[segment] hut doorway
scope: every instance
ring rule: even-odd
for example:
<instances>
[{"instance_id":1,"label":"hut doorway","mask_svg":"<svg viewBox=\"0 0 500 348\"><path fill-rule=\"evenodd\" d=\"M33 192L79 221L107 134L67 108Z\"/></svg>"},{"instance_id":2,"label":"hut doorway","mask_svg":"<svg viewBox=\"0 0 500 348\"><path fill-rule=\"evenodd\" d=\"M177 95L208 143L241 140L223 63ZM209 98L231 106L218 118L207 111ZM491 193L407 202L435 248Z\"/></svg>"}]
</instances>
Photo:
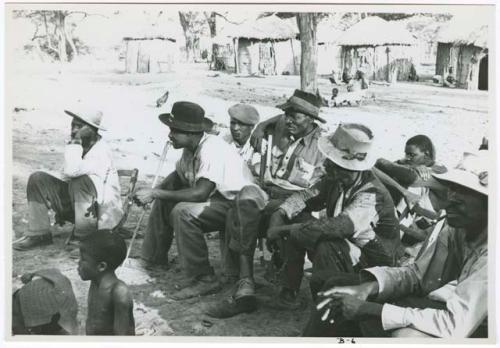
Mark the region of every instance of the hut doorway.
<instances>
[{"instance_id":1,"label":"hut doorway","mask_svg":"<svg viewBox=\"0 0 500 348\"><path fill-rule=\"evenodd\" d=\"M481 59L479 66L479 70L478 87L479 90L488 90L488 54Z\"/></svg>"}]
</instances>

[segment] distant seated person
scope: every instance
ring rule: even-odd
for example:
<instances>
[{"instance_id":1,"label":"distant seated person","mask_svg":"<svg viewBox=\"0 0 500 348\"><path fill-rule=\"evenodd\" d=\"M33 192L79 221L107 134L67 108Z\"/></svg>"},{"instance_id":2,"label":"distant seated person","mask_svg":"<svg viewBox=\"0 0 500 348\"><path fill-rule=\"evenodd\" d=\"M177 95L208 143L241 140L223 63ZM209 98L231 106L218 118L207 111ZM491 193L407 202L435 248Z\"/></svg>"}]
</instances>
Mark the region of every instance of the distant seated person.
<instances>
[{"instance_id":1,"label":"distant seated person","mask_svg":"<svg viewBox=\"0 0 500 348\"><path fill-rule=\"evenodd\" d=\"M476 154L465 153L462 160L456 168L443 174L432 175L449 189L449 203L446 208L446 226L429 236L414 264L403 267L374 267L363 270L361 276L337 275L331 278L320 293L316 308L302 336L363 337L393 337L484 338L488 337L488 188L487 182L489 157L486 150Z\"/></svg>"},{"instance_id":2,"label":"distant seated person","mask_svg":"<svg viewBox=\"0 0 500 348\"><path fill-rule=\"evenodd\" d=\"M131 293L127 285L115 275L115 271L125 259L127 250L125 242L118 234L107 231L99 231L93 233L82 242L80 248L80 259L78 265L78 273L83 281L91 280L88 296L88 304L86 330L86 335L135 335L135 325L133 313L133 301Z\"/></svg>"},{"instance_id":3,"label":"distant seated person","mask_svg":"<svg viewBox=\"0 0 500 348\"><path fill-rule=\"evenodd\" d=\"M443 86L445 86L451 88L455 88L456 86L456 78L453 71L453 67L450 66L448 70L448 74L446 75L445 76L443 80Z\"/></svg>"},{"instance_id":4,"label":"distant seated person","mask_svg":"<svg viewBox=\"0 0 500 348\"><path fill-rule=\"evenodd\" d=\"M62 225L66 222L74 223L74 234L77 239L82 239L97 229L112 229L117 226L123 215L120 185L118 175L113 163L111 150L98 132L105 129L101 126L102 112L93 110L71 111L64 112L72 117L71 128L71 138L66 146L64 154L64 162L62 172L54 175L40 171L30 174L27 185L28 215L28 228L23 237L13 243L13 249L22 251L52 243L51 225L49 218L49 208L55 212L55 223Z\"/></svg>"},{"instance_id":5,"label":"distant seated person","mask_svg":"<svg viewBox=\"0 0 500 348\"><path fill-rule=\"evenodd\" d=\"M57 269L43 269L32 273L24 274L21 279L24 284L20 289L14 292L12 306L12 335L77 335L77 315L78 307L70 280Z\"/></svg>"},{"instance_id":6,"label":"distant seated person","mask_svg":"<svg viewBox=\"0 0 500 348\"><path fill-rule=\"evenodd\" d=\"M339 94L338 88L332 88L332 97L328 101L328 106L331 107L355 106L359 106L362 102L366 95L364 91L345 93Z\"/></svg>"}]
</instances>

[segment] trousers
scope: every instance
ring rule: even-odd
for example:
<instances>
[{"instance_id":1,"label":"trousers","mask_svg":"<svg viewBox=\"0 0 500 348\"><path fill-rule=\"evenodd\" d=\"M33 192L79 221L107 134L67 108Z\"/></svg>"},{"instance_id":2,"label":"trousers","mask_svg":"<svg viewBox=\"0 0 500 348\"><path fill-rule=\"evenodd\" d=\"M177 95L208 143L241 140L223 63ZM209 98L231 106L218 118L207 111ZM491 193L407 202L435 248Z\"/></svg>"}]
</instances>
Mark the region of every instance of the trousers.
<instances>
[{"instance_id":1,"label":"trousers","mask_svg":"<svg viewBox=\"0 0 500 348\"><path fill-rule=\"evenodd\" d=\"M38 171L30 175L27 186L27 195L29 215L27 236L38 236L50 233L50 228L49 209L54 210L56 223L70 222L75 224L75 237L82 238L97 230L98 226L98 222L97 211L98 207L97 200L97 192L91 179L86 175L74 178L67 182L59 179L45 172Z\"/></svg>"},{"instance_id":2,"label":"trousers","mask_svg":"<svg viewBox=\"0 0 500 348\"><path fill-rule=\"evenodd\" d=\"M235 275L239 273L238 255L253 255L258 237L260 218L260 213L266 204L267 198L266 194L256 186L251 185L243 187L233 200L228 200L219 193L215 193L205 203L181 202L177 203L159 200L155 200L148 223L142 249L142 258L153 263L168 263L168 252L175 237L181 265L188 276L197 276L210 274L214 272L208 258L208 248L204 237L204 233L220 231L222 261L224 272L230 275ZM179 189L180 182L173 182L164 184L163 189Z\"/></svg>"}]
</instances>

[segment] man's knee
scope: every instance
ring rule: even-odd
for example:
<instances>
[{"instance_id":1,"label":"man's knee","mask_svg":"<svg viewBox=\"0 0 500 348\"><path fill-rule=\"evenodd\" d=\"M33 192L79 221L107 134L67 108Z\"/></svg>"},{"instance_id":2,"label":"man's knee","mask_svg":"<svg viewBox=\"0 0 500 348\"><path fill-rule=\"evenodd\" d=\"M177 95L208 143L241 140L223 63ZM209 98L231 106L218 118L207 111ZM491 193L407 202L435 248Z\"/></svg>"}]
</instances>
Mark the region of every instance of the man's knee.
<instances>
[{"instance_id":1,"label":"man's knee","mask_svg":"<svg viewBox=\"0 0 500 348\"><path fill-rule=\"evenodd\" d=\"M243 201L250 202L254 203L259 210L263 210L268 202L268 197L266 193L262 189L257 186L253 185L247 185L242 188L237 195L236 199L241 202Z\"/></svg>"},{"instance_id":2,"label":"man's knee","mask_svg":"<svg viewBox=\"0 0 500 348\"><path fill-rule=\"evenodd\" d=\"M27 187L28 193L37 187L43 182L47 181L47 180L50 176L51 175L42 171L38 171L31 174L28 179Z\"/></svg>"},{"instance_id":3,"label":"man's knee","mask_svg":"<svg viewBox=\"0 0 500 348\"><path fill-rule=\"evenodd\" d=\"M73 178L69 181L69 189L70 195L81 194L90 195L95 197L97 195L96 190L96 189L93 182L90 178L89 176L85 175Z\"/></svg>"},{"instance_id":4,"label":"man's knee","mask_svg":"<svg viewBox=\"0 0 500 348\"><path fill-rule=\"evenodd\" d=\"M170 220L172 223L174 225L180 221L184 221L188 219L195 217L193 204L192 204L188 202L179 202L171 211L170 216Z\"/></svg>"}]
</instances>

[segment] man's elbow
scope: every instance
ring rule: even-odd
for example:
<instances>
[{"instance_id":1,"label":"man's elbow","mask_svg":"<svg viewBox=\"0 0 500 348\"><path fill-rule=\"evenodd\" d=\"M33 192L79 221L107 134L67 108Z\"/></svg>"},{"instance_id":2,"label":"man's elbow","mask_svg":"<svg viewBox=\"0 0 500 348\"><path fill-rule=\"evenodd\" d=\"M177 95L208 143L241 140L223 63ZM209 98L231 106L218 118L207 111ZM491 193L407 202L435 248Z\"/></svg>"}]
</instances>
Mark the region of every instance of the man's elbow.
<instances>
[{"instance_id":1,"label":"man's elbow","mask_svg":"<svg viewBox=\"0 0 500 348\"><path fill-rule=\"evenodd\" d=\"M192 201L195 202L206 202L210 196L210 191L202 190L198 190L200 191L195 191L192 196Z\"/></svg>"}]
</instances>

